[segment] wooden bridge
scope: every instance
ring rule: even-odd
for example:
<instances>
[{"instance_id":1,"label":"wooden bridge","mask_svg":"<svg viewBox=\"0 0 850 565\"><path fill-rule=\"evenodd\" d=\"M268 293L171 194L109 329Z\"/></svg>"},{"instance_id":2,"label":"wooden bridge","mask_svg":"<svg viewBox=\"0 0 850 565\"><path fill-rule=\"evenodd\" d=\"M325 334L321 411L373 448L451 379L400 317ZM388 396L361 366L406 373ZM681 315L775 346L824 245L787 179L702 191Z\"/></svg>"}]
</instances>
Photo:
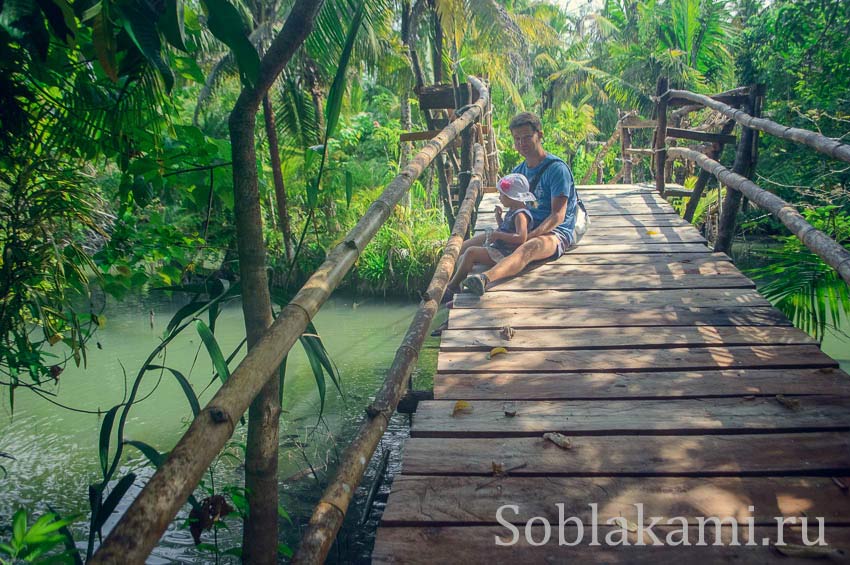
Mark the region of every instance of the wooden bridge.
<instances>
[{"instance_id":1,"label":"wooden bridge","mask_svg":"<svg viewBox=\"0 0 850 565\"><path fill-rule=\"evenodd\" d=\"M750 563L807 561L813 557L843 557L836 548L850 548L850 482L843 478L850 470L850 378L811 340L761 297L725 254L709 251L702 236L651 188L634 185L593 185L578 188L593 222L580 246L560 258L493 287L482 297L458 294L442 337L433 400L420 403L403 454L402 474L395 478L372 555L376 563L612 562L679 563L692 556L700 561ZM802 544L801 531L792 521L807 518L809 539L816 539L818 517L824 518L827 549L773 548L780 530L785 543ZM731 527L721 528L722 545L714 545L714 528L707 522L704 545L697 545L700 517L737 520L740 546L731 545ZM571 517L581 520L583 540L575 546L559 545L559 503L563 504L561 520ZM653 531L665 547L634 546L651 516L662 518ZM480 205L477 229L491 225L495 195L487 194ZM689 548L669 543L681 538L681 522L662 527L672 517L687 521ZM517 527L517 543L503 548L496 541L513 542L513 531L497 522L497 513L504 505L501 518ZM580 534L574 518L565 528L565 541L572 544ZM542 437L551 431L567 436L568 449ZM616 542L623 536L633 545L606 545L606 535ZM592 513L597 513L597 545L593 545ZM494 347L505 347L508 353L490 356ZM548 540L544 520L552 525Z\"/></svg>"},{"instance_id":2,"label":"wooden bridge","mask_svg":"<svg viewBox=\"0 0 850 565\"><path fill-rule=\"evenodd\" d=\"M702 561L769 562L780 552L788 563L815 557L846 558L837 548L850 547L850 424L850 380L815 344L768 304L723 253L710 252L701 236L664 201L670 158L684 159L701 167L685 216L689 217L711 175L727 187L714 250L729 251L742 197L772 214L850 285L850 251L808 223L792 206L750 181L760 131L801 144L850 164L850 144L759 118L760 90L752 86L711 96L669 89L660 78L654 121L620 118L624 166L635 155L652 155L654 188L630 184L579 187L593 222L581 245L561 258L498 285L481 298L459 295L443 336L433 399L420 404L404 451L402 475L396 477L372 555L375 562L548 562L552 561L678 563L692 556ZM419 92L429 131L406 134L406 140L427 140L297 293L201 411L88 563L142 563L230 437L251 402L276 378L284 357L412 184L427 169L433 166L452 233L383 383L314 512L291 563L323 563L342 524L353 495L403 393L456 260L483 186L494 186L499 167L488 88L473 76L467 89L444 86ZM719 133L679 127L684 115L704 106L729 120ZM254 557L272 563L278 535L272 519L255 524L245 543L271 548ZM249 518L276 508L277 486L271 471L249 501ZM731 171L717 161L735 121L742 128ZM629 128L654 127L653 149L632 149ZM478 230L492 221L494 194L480 201ZM273 454L279 438L276 425L257 432ZM655 519L663 548L623 544L656 541L644 529ZM830 545L814 549L800 546L806 535ZM673 146L677 138L708 143L703 147ZM429 109L454 108L442 123ZM246 467L261 468L265 459L249 454ZM726 519L716 545L713 528ZM817 527L819 517L826 523L823 539Z\"/></svg>"}]
</instances>

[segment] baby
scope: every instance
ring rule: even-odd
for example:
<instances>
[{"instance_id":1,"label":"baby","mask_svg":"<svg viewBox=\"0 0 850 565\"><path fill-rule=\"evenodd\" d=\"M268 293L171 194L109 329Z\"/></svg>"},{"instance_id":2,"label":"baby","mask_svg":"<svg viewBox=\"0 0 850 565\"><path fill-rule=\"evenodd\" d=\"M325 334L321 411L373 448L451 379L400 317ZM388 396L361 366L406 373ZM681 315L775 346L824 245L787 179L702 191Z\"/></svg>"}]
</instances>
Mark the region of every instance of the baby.
<instances>
[{"instance_id":1,"label":"baby","mask_svg":"<svg viewBox=\"0 0 850 565\"><path fill-rule=\"evenodd\" d=\"M483 234L478 234L463 243L456 271L446 289L444 301L449 301L458 290L462 280L465 288L468 280L465 280L476 264L490 268L526 241L528 233L532 227L532 216L526 204L537 200L529 190L529 182L524 175L513 173L502 178L497 184L500 203L507 208L507 212L503 217L501 208L497 207L495 213L498 226L496 230L489 229Z\"/></svg>"}]
</instances>

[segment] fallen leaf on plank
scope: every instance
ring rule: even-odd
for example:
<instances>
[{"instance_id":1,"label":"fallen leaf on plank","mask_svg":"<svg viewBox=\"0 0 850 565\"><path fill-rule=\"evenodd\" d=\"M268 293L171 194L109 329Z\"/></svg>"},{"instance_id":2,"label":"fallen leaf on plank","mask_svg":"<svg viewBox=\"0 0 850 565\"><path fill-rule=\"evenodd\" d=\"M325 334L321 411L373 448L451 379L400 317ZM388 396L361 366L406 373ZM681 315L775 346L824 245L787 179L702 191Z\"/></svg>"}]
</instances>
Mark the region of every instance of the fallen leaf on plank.
<instances>
[{"instance_id":1,"label":"fallen leaf on plank","mask_svg":"<svg viewBox=\"0 0 850 565\"><path fill-rule=\"evenodd\" d=\"M548 432L543 435L543 438L553 443L559 447L566 450L572 449L572 444L570 439L562 434L555 432Z\"/></svg>"},{"instance_id":2,"label":"fallen leaf on plank","mask_svg":"<svg viewBox=\"0 0 850 565\"><path fill-rule=\"evenodd\" d=\"M471 404L467 401L463 400L458 400L454 405L452 412L453 417L460 413L467 413L472 412L473 409Z\"/></svg>"},{"instance_id":3,"label":"fallen leaf on plank","mask_svg":"<svg viewBox=\"0 0 850 565\"><path fill-rule=\"evenodd\" d=\"M504 347L495 347L493 348L492 348L488 355L488 359L491 359L499 355L508 353L507 349Z\"/></svg>"}]
</instances>

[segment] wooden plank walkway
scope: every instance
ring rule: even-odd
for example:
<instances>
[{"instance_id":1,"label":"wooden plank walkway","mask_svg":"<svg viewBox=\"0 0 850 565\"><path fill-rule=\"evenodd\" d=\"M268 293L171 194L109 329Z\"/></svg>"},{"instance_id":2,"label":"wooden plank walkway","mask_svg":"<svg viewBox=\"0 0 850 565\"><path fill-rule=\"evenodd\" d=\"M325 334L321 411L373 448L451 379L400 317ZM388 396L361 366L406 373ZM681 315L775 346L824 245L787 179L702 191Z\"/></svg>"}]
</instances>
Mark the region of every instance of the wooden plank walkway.
<instances>
[{"instance_id":1,"label":"wooden plank walkway","mask_svg":"<svg viewBox=\"0 0 850 565\"><path fill-rule=\"evenodd\" d=\"M710 252L701 236L652 190L634 185L596 185L579 188L593 223L581 246L559 259L492 287L482 298L459 294L442 337L433 400L420 403L404 448L402 473L395 478L372 556L375 563L681 563L688 558L700 563L807 563L814 557L846 560L850 540L850 377L763 298L725 255ZM825 518L826 555L782 555L767 542L777 540L776 517L808 519L810 540L817 536L816 517ZM740 545L731 545L731 527L721 529L722 545L713 544L714 528L704 527L709 544L696 546L699 518L737 519ZM638 523L648 526L650 516L663 518L653 530L664 546L637 546ZM476 229L491 226L495 195L484 196ZM511 547L497 546L496 537L509 542L514 534L496 520L503 505L502 519L516 525L519 540ZM559 545L558 519L576 517L565 529L565 542L574 542L581 531L582 543ZM556 431L569 437L572 447L564 450L542 436ZM802 543L801 529L787 524L782 530L786 543ZM689 547L670 543L681 538L682 522L689 525ZM489 357L493 347L505 347L509 353ZM546 540L543 518L551 524L551 536ZM643 521L638 517L636 504L643 504ZM608 534L620 545L604 543ZM590 528L595 514L599 529Z\"/></svg>"}]
</instances>

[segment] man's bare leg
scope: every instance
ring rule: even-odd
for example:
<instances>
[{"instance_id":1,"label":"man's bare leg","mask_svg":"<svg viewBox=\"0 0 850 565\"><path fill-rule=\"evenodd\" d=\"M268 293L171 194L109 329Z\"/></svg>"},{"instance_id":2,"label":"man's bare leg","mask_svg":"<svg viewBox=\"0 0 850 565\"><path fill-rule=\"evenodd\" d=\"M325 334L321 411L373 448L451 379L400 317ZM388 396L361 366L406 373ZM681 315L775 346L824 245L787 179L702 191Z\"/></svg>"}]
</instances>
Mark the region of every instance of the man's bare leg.
<instances>
[{"instance_id":1,"label":"man's bare leg","mask_svg":"<svg viewBox=\"0 0 850 565\"><path fill-rule=\"evenodd\" d=\"M549 258L557 251L558 239L556 235L544 235L527 241L521 246L490 269L482 273L490 283L518 274L531 262Z\"/></svg>"}]
</instances>

